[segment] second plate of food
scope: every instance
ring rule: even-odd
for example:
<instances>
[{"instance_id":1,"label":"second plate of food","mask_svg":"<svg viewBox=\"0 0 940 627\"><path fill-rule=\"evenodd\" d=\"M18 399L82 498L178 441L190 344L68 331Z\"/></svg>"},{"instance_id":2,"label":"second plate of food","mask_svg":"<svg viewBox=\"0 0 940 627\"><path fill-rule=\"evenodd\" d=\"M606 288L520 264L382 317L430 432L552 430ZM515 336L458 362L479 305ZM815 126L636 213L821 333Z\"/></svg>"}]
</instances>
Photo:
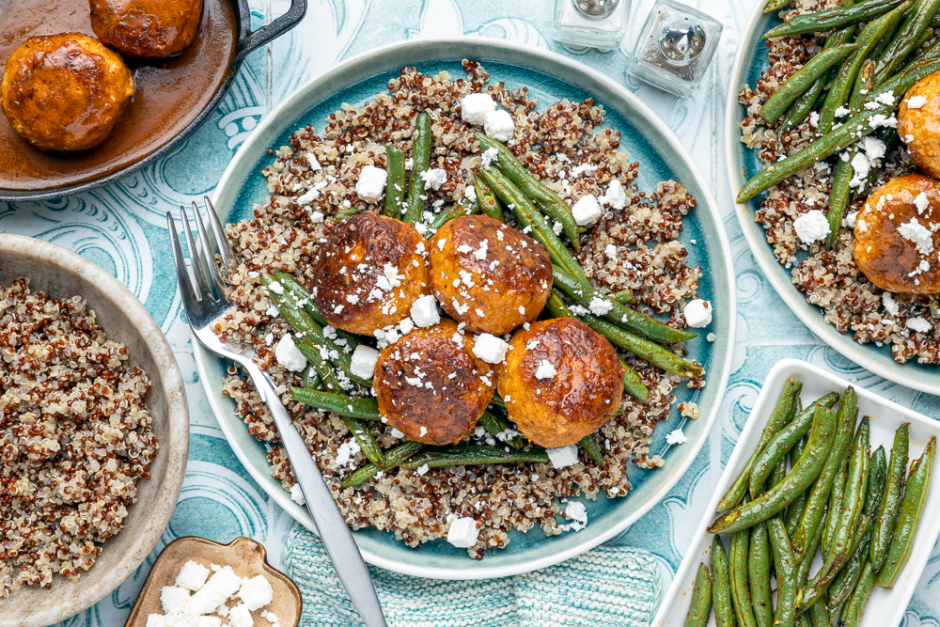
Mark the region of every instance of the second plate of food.
<instances>
[{"instance_id":1,"label":"second plate of food","mask_svg":"<svg viewBox=\"0 0 940 627\"><path fill-rule=\"evenodd\" d=\"M903 93L892 95L892 104L870 103L863 111L883 115L886 126L861 133L869 137L824 159L797 167L796 173L763 193L738 205L737 216L747 243L764 275L789 308L822 340L857 364L878 375L905 386L940 395L940 370L937 366L937 299L935 294L911 294L935 282L936 253L931 242L934 208L926 213L913 200L922 195L930 207L940 204L936 181L919 175L913 181L902 175L917 171L893 127ZM729 178L733 195L738 195L747 181L767 168L790 168L783 161L816 141L819 125L830 127L820 141L829 141L850 115L851 98L842 106L824 111L828 96L825 92L796 119L798 101L786 109L779 96L769 109L762 108L794 70L819 57L826 40L823 33L761 39L767 31L782 23L777 12L763 13L761 1L755 11L737 53L728 94L726 140ZM875 17L849 41L843 42L842 52L852 52L851 43L860 43L867 56L877 56L877 35L903 19L904 5L896 12ZM830 248L826 248L831 187L835 176L844 177L847 201ZM852 65L861 65L857 57L826 51L840 75ZM886 198L899 197L896 208L878 202L876 189L891 178L891 184L882 189ZM905 63L913 63L918 53L929 59L938 45L930 44L927 49L911 52ZM865 229L865 238L877 233L875 241L858 240L859 229ZM784 110L780 119L770 124L761 115L774 117ZM837 173L838 157L849 158ZM877 223L865 215L883 214ZM857 85L840 92L850 96ZM862 226L856 227L856 217L863 216ZM885 3L885 12L898 5ZM872 106L881 106L885 111L871 111ZM810 15L803 20L821 19Z\"/></svg>"},{"instance_id":2,"label":"second plate of food","mask_svg":"<svg viewBox=\"0 0 940 627\"><path fill-rule=\"evenodd\" d=\"M650 110L624 88L599 73L560 56L492 40L471 38L398 44L355 57L301 89L267 117L241 149L220 182L214 203L238 255L234 297L241 311L225 331L227 340L250 342L284 394L338 499L367 562L410 575L449 579L499 577L545 567L581 553L621 533L668 493L698 453L716 416L730 370L735 315L733 277L727 240L708 188L676 138ZM369 465L341 418L308 410L292 401L288 387L303 383L302 372L289 373L291 347L281 344L290 327L271 306L272 296L262 285L263 274L285 269L313 291L319 246L335 246L336 230L352 243L358 229L374 228L372 217L355 228L334 226L336 213L366 208L382 211L385 180L370 180L387 169L386 145L404 150L403 173L422 166L410 141L421 111L431 114L432 162L416 195L427 212L418 222L432 224L454 204L471 202L472 173L487 174L474 131L529 145L524 166L576 206L575 214L587 227L577 261L611 294L629 288L640 303L635 308L683 328L686 317L700 325L696 339L666 347L704 368L705 375L691 380L667 373L622 350L650 395L645 403L625 396L620 410L602 411L609 419L595 434L602 466L584 452L573 459L523 463L480 466L459 458L455 467L426 464L373 473L361 485L341 491L338 485ZM196 360L209 400L231 446L256 481L299 522L314 528L306 510L290 499L286 457L271 441L270 421L245 381L233 368L197 346ZM462 292L475 286L455 269L454 301L441 303L444 313L517 326L516 309L533 323L528 333L538 331L527 302L468 313ZM395 419L385 407L389 425L371 429L378 445L387 452L401 445L403 435L422 441L437 434L410 423L408 411ZM512 455L511 443L533 450L514 430L502 431L498 442L481 424L468 434L470 442ZM386 265L376 298L400 285L394 293L407 302L422 280L408 282L408 269ZM387 326L381 340L399 346L418 336L410 328L435 312L412 309L407 328ZM506 235L514 244L523 234L510 229L469 253L458 247L452 256L491 260ZM364 309L355 294L321 312L349 330L359 322L343 316ZM611 301L579 303L568 293L561 298L583 320L610 314ZM545 387L568 364L542 363L526 385ZM436 355L414 352L382 357L430 364L410 379L423 379ZM499 362L496 336L473 353L483 361ZM492 291L519 292L512 276ZM493 96L463 103L468 94L482 91ZM337 248L332 260L351 254L351 245ZM522 351L540 350L535 340L519 344ZM438 455L440 450L428 446L419 455ZM514 203L504 203L509 221Z\"/></svg>"}]
</instances>

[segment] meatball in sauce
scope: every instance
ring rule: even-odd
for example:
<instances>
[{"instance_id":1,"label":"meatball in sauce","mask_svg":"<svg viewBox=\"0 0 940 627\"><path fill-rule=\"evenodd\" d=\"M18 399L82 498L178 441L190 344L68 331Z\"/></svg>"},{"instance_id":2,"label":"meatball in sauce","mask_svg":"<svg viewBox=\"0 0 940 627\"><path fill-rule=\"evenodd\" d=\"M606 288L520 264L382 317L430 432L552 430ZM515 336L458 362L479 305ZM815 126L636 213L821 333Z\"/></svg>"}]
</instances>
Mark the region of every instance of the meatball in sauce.
<instances>
[{"instance_id":1,"label":"meatball in sauce","mask_svg":"<svg viewBox=\"0 0 940 627\"><path fill-rule=\"evenodd\" d=\"M92 29L102 41L129 56L156 58L168 57L179 53L191 44L197 34L203 10L203 0L89 0Z\"/></svg>"},{"instance_id":2,"label":"meatball in sauce","mask_svg":"<svg viewBox=\"0 0 940 627\"><path fill-rule=\"evenodd\" d=\"M854 246L854 255L858 267L870 281L880 288L897 293L931 294L940 292L940 261L937 256L940 251L940 182L921 175L913 174L895 178L881 186L870 195L856 219Z\"/></svg>"},{"instance_id":3,"label":"meatball in sauce","mask_svg":"<svg viewBox=\"0 0 940 627\"><path fill-rule=\"evenodd\" d=\"M314 301L320 313L332 326L352 333L374 336L377 331L397 324L409 316L411 307L418 298L429 293L426 242L412 225L372 212L364 212L333 226L320 251L312 293Z\"/></svg>"},{"instance_id":4,"label":"meatball in sauce","mask_svg":"<svg viewBox=\"0 0 940 627\"><path fill-rule=\"evenodd\" d=\"M446 223L429 242L432 291L444 310L457 321L464 323L469 331L501 335L537 318L550 296L552 287L552 265L547 250L536 241L490 217L477 215L458 218Z\"/></svg>"},{"instance_id":5,"label":"meatball in sauce","mask_svg":"<svg viewBox=\"0 0 940 627\"><path fill-rule=\"evenodd\" d=\"M120 56L95 39L78 33L66 33L57 35L30 38L18 47L8 59L0 93L0 105L14 130L40 150L71 152L90 149L101 143L115 126L134 94L134 78Z\"/></svg>"},{"instance_id":6,"label":"meatball in sauce","mask_svg":"<svg viewBox=\"0 0 940 627\"><path fill-rule=\"evenodd\" d=\"M471 432L494 396L495 384L491 366L473 354L473 335L460 333L456 321L444 320L437 326L413 331L396 343L386 347L381 351L376 367L373 385L383 419L411 440L433 445L444 445L459 442Z\"/></svg>"},{"instance_id":7,"label":"meatball in sauce","mask_svg":"<svg viewBox=\"0 0 940 627\"><path fill-rule=\"evenodd\" d=\"M618 410L623 393L624 371L616 351L609 341L582 322L565 318L533 322L528 329L521 329L513 335L505 361L497 366L497 388L507 407L509 419L515 422L519 431L537 445L554 448L576 443L605 424Z\"/></svg>"}]
</instances>

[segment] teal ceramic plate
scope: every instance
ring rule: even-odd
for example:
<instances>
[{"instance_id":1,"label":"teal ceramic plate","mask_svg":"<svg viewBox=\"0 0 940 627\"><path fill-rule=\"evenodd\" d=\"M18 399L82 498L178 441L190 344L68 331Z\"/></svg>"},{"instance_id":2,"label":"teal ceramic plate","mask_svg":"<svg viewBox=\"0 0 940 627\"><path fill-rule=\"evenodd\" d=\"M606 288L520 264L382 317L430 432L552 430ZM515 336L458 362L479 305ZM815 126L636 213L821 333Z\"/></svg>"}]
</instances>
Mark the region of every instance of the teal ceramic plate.
<instances>
[{"instance_id":1,"label":"teal ceramic plate","mask_svg":"<svg viewBox=\"0 0 940 627\"><path fill-rule=\"evenodd\" d=\"M309 123L322 130L326 116L345 102L357 106L387 88L387 81L403 67L413 65L426 74L447 69L454 77L462 75L461 58L482 60L493 81L503 81L511 88L526 86L542 108L563 98L581 100L591 96L608 109L607 122L622 133L622 149L641 165L640 189L652 189L658 181L674 177L700 202L687 220L682 238L690 250L690 264L703 267L702 296L717 304L712 330L718 338L711 344L702 338L691 343L692 355L707 367L707 386L698 392L681 385L674 391L680 400L695 400L701 408L701 416L683 427L690 442L667 451L664 434L682 424L677 411L657 428L652 452L661 454L666 461L664 468L652 471L628 468L634 488L624 499L586 501L589 523L586 529L548 538L539 530L512 534L508 548L488 552L481 562L470 559L465 551L440 540L411 550L388 534L371 529L354 533L366 560L373 565L410 575L444 579L475 579L497 577L532 571L568 559L620 534L668 493L691 463L704 442L716 416L729 376L735 322L734 292L730 250L710 192L678 140L648 108L622 86L583 65L554 54L480 38L464 38L445 41L423 40L381 48L351 59L302 88L263 120L239 151L222 178L213 201L223 221L235 221L248 215L254 203L261 203L267 195L266 182L259 171L273 160L266 151L286 144L291 133ZM211 404L230 445L256 481L298 521L315 531L307 512L295 504L270 475L264 447L250 435L241 420L233 416L233 402L221 393L224 363L194 343L198 370Z\"/></svg>"},{"instance_id":2,"label":"teal ceramic plate","mask_svg":"<svg viewBox=\"0 0 940 627\"><path fill-rule=\"evenodd\" d=\"M882 377L907 387L940 396L940 368L911 361L902 365L894 361L889 346L878 347L873 344L862 345L855 342L850 334L842 334L833 326L824 322L822 309L810 304L792 283L790 271L776 261L762 226L754 221L755 212L760 203L761 196L752 201L738 205L736 214L746 240L764 275L787 305L815 335L853 362ZM754 14L739 46L728 91L726 130L726 144L727 166L733 198L747 180L763 168L754 151L748 149L741 141L740 125L745 115L745 108L738 103L738 94L745 85L754 86L761 73L769 68L768 53L761 36L780 21L776 13L762 14L763 1L755 4Z\"/></svg>"}]
</instances>

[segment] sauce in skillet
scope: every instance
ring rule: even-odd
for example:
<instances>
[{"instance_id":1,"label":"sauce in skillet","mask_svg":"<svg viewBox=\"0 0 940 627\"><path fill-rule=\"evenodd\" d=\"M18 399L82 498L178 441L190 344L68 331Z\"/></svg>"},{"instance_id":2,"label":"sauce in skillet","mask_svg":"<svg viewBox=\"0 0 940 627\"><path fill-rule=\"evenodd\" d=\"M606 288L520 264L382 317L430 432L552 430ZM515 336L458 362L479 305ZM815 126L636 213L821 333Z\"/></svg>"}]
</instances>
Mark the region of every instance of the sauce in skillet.
<instances>
[{"instance_id":1,"label":"sauce in skillet","mask_svg":"<svg viewBox=\"0 0 940 627\"><path fill-rule=\"evenodd\" d=\"M100 145L90 150L68 154L44 152L32 146L12 129L5 115L0 112L0 189L11 190L51 189L90 181L130 165L149 155L172 139L199 115L213 97L226 76L233 57L238 27L229 0L205 0L201 25L193 43L180 54L166 60L125 58L128 67L133 71L136 84L133 100L112 132ZM15 49L29 37L67 32L79 32L93 37L88 0L0 0L0 70L4 70L7 60Z\"/></svg>"}]
</instances>

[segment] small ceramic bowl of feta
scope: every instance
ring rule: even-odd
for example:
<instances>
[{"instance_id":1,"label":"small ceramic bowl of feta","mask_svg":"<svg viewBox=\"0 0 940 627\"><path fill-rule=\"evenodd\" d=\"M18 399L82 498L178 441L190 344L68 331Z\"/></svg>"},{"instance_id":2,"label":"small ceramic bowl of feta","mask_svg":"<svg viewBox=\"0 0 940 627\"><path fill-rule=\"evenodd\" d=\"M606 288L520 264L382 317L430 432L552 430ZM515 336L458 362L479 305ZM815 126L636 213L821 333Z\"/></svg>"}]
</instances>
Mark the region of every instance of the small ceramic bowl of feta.
<instances>
[{"instance_id":1,"label":"small ceramic bowl of feta","mask_svg":"<svg viewBox=\"0 0 940 627\"><path fill-rule=\"evenodd\" d=\"M303 605L300 591L289 577L268 564L264 547L251 539L241 537L226 545L195 537L182 537L167 545L159 555L127 620L125 627L281 627L296 627L300 621Z\"/></svg>"}]
</instances>

